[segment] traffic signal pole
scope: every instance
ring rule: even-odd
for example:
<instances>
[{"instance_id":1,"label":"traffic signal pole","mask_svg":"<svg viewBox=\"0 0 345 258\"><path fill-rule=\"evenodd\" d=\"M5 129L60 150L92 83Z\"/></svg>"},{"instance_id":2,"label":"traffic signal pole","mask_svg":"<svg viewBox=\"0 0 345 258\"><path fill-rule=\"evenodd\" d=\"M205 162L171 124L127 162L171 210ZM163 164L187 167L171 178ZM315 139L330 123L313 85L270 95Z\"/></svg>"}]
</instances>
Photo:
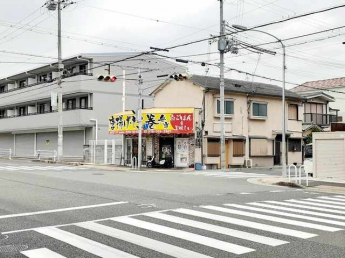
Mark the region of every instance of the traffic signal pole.
<instances>
[{"instance_id":1,"label":"traffic signal pole","mask_svg":"<svg viewBox=\"0 0 345 258\"><path fill-rule=\"evenodd\" d=\"M63 109L62 82L62 71L63 67L62 60L62 52L61 31L61 0L58 0L57 4L58 12L58 71L59 75L58 80L58 129L58 143L57 160L59 163L62 159L63 155Z\"/></svg>"}]
</instances>

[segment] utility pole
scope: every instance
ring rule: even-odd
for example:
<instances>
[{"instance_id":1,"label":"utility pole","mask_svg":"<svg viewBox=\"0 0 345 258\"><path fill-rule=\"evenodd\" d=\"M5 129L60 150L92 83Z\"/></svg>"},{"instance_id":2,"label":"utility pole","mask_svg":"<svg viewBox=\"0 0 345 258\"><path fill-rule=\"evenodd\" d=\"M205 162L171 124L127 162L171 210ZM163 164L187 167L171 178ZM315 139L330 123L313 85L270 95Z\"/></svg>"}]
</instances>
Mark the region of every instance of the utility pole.
<instances>
[{"instance_id":1,"label":"utility pole","mask_svg":"<svg viewBox=\"0 0 345 258\"><path fill-rule=\"evenodd\" d=\"M219 0L220 2L220 36L218 44L218 49L220 53L220 112L221 134L220 138L221 142L221 170L225 172L225 126L224 105L225 100L224 95L224 89L225 85L224 76L224 56L227 46L227 44L225 36L225 22L223 16L224 11L223 7L224 3L223 0Z\"/></svg>"},{"instance_id":2,"label":"utility pole","mask_svg":"<svg viewBox=\"0 0 345 258\"><path fill-rule=\"evenodd\" d=\"M138 154L138 169L140 172L142 160L142 87L143 81L141 73L141 66L139 69L138 75L139 79L138 86L139 94L138 113Z\"/></svg>"},{"instance_id":3,"label":"utility pole","mask_svg":"<svg viewBox=\"0 0 345 258\"><path fill-rule=\"evenodd\" d=\"M127 71L123 70L123 81L122 104L122 111L124 112L126 109L126 72ZM125 135L122 135L122 160L120 162L121 164L123 159L123 165L125 165L125 153L126 140Z\"/></svg>"},{"instance_id":4,"label":"utility pole","mask_svg":"<svg viewBox=\"0 0 345 258\"><path fill-rule=\"evenodd\" d=\"M62 8L65 8L70 5L75 3L70 1L62 0L50 0L46 2L47 9L50 11L58 11L58 76L57 80L58 88L58 150L57 161L61 161L63 156L63 106L62 85L62 72L64 68L62 61L62 57L61 26L62 15L61 12Z\"/></svg>"}]
</instances>

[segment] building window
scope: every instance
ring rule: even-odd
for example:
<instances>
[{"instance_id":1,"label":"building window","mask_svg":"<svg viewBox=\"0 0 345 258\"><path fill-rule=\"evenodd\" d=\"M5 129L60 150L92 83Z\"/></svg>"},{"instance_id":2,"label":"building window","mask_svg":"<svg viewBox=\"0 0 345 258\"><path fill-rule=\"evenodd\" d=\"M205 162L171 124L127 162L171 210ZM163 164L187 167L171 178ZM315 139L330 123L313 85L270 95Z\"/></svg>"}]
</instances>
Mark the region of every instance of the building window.
<instances>
[{"instance_id":1,"label":"building window","mask_svg":"<svg viewBox=\"0 0 345 258\"><path fill-rule=\"evenodd\" d=\"M267 117L267 103L253 103L253 116L256 117Z\"/></svg>"},{"instance_id":2,"label":"building window","mask_svg":"<svg viewBox=\"0 0 345 258\"><path fill-rule=\"evenodd\" d=\"M27 115L27 108L25 107L20 107L19 110L19 116L23 116Z\"/></svg>"},{"instance_id":3,"label":"building window","mask_svg":"<svg viewBox=\"0 0 345 258\"><path fill-rule=\"evenodd\" d=\"M245 154L244 140L233 140L233 156L236 157L243 157Z\"/></svg>"},{"instance_id":4,"label":"building window","mask_svg":"<svg viewBox=\"0 0 345 258\"><path fill-rule=\"evenodd\" d=\"M26 80L22 80L24 81L20 81L19 84L19 88L24 88L26 85Z\"/></svg>"},{"instance_id":5,"label":"building window","mask_svg":"<svg viewBox=\"0 0 345 258\"><path fill-rule=\"evenodd\" d=\"M274 154L273 146L274 141L273 140L265 139L250 139L250 156L273 156Z\"/></svg>"},{"instance_id":6,"label":"building window","mask_svg":"<svg viewBox=\"0 0 345 258\"><path fill-rule=\"evenodd\" d=\"M48 76L49 75L46 74L38 76L38 82L47 82L48 80Z\"/></svg>"},{"instance_id":7,"label":"building window","mask_svg":"<svg viewBox=\"0 0 345 258\"><path fill-rule=\"evenodd\" d=\"M4 93L5 91L5 86L0 86L0 93Z\"/></svg>"},{"instance_id":8,"label":"building window","mask_svg":"<svg viewBox=\"0 0 345 258\"><path fill-rule=\"evenodd\" d=\"M6 117L6 110L0 110L0 118L2 118Z\"/></svg>"},{"instance_id":9,"label":"building window","mask_svg":"<svg viewBox=\"0 0 345 258\"><path fill-rule=\"evenodd\" d=\"M288 142L289 143L288 146L289 144L288 151L291 152L301 152L302 147L301 144L301 140L299 139L292 139L290 138Z\"/></svg>"},{"instance_id":10,"label":"building window","mask_svg":"<svg viewBox=\"0 0 345 258\"><path fill-rule=\"evenodd\" d=\"M88 98L86 97L82 97L84 98L80 98L80 108L83 109L87 109L88 107Z\"/></svg>"},{"instance_id":11,"label":"building window","mask_svg":"<svg viewBox=\"0 0 345 258\"><path fill-rule=\"evenodd\" d=\"M79 66L79 70L81 74L86 74L87 72L87 66L88 65L84 64Z\"/></svg>"},{"instance_id":12,"label":"building window","mask_svg":"<svg viewBox=\"0 0 345 258\"><path fill-rule=\"evenodd\" d=\"M207 141L207 156L210 157L219 157L220 155L220 139L214 138L208 138Z\"/></svg>"},{"instance_id":13,"label":"building window","mask_svg":"<svg viewBox=\"0 0 345 258\"><path fill-rule=\"evenodd\" d=\"M288 119L291 120L298 120L298 105L296 104L290 104L288 107Z\"/></svg>"},{"instance_id":14,"label":"building window","mask_svg":"<svg viewBox=\"0 0 345 258\"><path fill-rule=\"evenodd\" d=\"M39 104L38 107L38 113L41 114L46 113L46 108L47 104Z\"/></svg>"},{"instance_id":15,"label":"building window","mask_svg":"<svg viewBox=\"0 0 345 258\"><path fill-rule=\"evenodd\" d=\"M76 99L69 99L67 102L67 109L70 110L76 109Z\"/></svg>"},{"instance_id":16,"label":"building window","mask_svg":"<svg viewBox=\"0 0 345 258\"><path fill-rule=\"evenodd\" d=\"M224 114L227 115L233 115L234 113L234 102L231 100L225 100L224 103ZM221 100L217 99L217 115L220 115L220 101Z\"/></svg>"}]
</instances>

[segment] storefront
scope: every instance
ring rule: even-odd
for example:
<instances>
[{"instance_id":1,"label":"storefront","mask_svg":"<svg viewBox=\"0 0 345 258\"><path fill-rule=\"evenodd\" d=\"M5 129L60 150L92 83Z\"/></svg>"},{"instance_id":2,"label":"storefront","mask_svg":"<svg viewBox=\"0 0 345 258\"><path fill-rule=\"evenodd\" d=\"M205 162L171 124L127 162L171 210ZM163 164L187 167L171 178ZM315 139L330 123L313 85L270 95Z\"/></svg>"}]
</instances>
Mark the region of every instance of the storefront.
<instances>
[{"instance_id":1,"label":"storefront","mask_svg":"<svg viewBox=\"0 0 345 258\"><path fill-rule=\"evenodd\" d=\"M153 108L142 110L142 165L146 165L148 161L153 159L155 167L164 167L169 168L174 167L181 168L194 166L195 146L195 135L194 130L195 126L194 113L194 108ZM125 138L125 151L124 156L126 165L131 165L134 157L138 158L138 127L137 116L131 111L125 111L109 117L109 134L122 134Z\"/></svg>"}]
</instances>

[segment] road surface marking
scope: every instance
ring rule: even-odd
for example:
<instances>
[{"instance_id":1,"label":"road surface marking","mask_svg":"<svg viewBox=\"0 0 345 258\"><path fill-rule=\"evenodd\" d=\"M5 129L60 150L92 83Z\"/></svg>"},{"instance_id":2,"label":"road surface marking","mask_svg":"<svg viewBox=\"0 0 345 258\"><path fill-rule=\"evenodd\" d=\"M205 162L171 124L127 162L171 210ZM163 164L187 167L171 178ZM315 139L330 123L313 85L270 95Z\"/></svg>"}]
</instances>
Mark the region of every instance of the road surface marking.
<instances>
[{"instance_id":1,"label":"road surface marking","mask_svg":"<svg viewBox=\"0 0 345 258\"><path fill-rule=\"evenodd\" d=\"M42 248L38 249L26 251L20 253L29 258L66 258L66 257L56 253L46 248Z\"/></svg>"},{"instance_id":2,"label":"road surface marking","mask_svg":"<svg viewBox=\"0 0 345 258\"><path fill-rule=\"evenodd\" d=\"M311 238L317 236L317 234L315 234L294 230L269 225L260 223L243 220L224 216L209 213L197 211L186 209L178 209L172 211L176 212L194 216L210 219L210 220L219 221L231 224L252 228L284 235L292 236L295 237L305 239Z\"/></svg>"},{"instance_id":3,"label":"road surface marking","mask_svg":"<svg viewBox=\"0 0 345 258\"><path fill-rule=\"evenodd\" d=\"M123 258L133 258L138 256L132 255L116 249L83 237L52 227L53 228L43 228L35 230L37 232L42 234L53 238L83 250L100 257L107 258L112 258L116 257Z\"/></svg>"},{"instance_id":4,"label":"road surface marking","mask_svg":"<svg viewBox=\"0 0 345 258\"><path fill-rule=\"evenodd\" d=\"M277 193L284 192L287 190L275 190L271 191L268 192L272 193Z\"/></svg>"},{"instance_id":5,"label":"road surface marking","mask_svg":"<svg viewBox=\"0 0 345 258\"><path fill-rule=\"evenodd\" d=\"M238 194L245 195L250 195L255 193L251 193L243 192L244 193L240 193Z\"/></svg>"},{"instance_id":6,"label":"road surface marking","mask_svg":"<svg viewBox=\"0 0 345 258\"><path fill-rule=\"evenodd\" d=\"M341 211L327 208L316 207L308 205L300 205L297 203L280 202L274 201L265 201L265 203L268 203L282 205L291 207L302 208L312 210L322 211L334 213L341 214L345 214L345 211ZM291 202L294 200L290 200Z\"/></svg>"},{"instance_id":7,"label":"road surface marking","mask_svg":"<svg viewBox=\"0 0 345 258\"><path fill-rule=\"evenodd\" d=\"M313 217L302 215L289 213L285 212L269 210L265 209L247 206L234 204L225 204L223 205L234 207L236 208L249 210L278 215L285 216L293 218L298 218L302 219L307 220L324 223L329 224L331 224L341 226L345 226L345 222L343 222L331 220L320 218Z\"/></svg>"},{"instance_id":8,"label":"road surface marking","mask_svg":"<svg viewBox=\"0 0 345 258\"><path fill-rule=\"evenodd\" d=\"M263 207L287 211L298 213L308 214L322 217L335 218L333 219L345 220L345 216L342 216L330 214L317 212L310 211L306 211L301 209L297 209L291 208L283 207L272 205L261 203L249 203L247 204ZM324 209L324 211L329 211L326 209ZM289 215L290 217L290 212Z\"/></svg>"},{"instance_id":9,"label":"road surface marking","mask_svg":"<svg viewBox=\"0 0 345 258\"><path fill-rule=\"evenodd\" d=\"M111 202L113 203L108 203L98 204L94 205L82 206L67 208L58 209L42 211L34 212L27 213L17 214L4 215L0 216L0 219L5 219L10 218L21 217L38 215L45 214L63 212L77 210L94 208L110 206L129 203L127 202Z\"/></svg>"},{"instance_id":10,"label":"road surface marking","mask_svg":"<svg viewBox=\"0 0 345 258\"><path fill-rule=\"evenodd\" d=\"M139 220L128 217L121 217L119 218L112 218L112 220L118 222L137 227L164 234L192 242L193 242L217 249L236 254L242 254L252 252L256 250L249 248L234 244L203 236L188 232L151 223L144 221Z\"/></svg>"},{"instance_id":11,"label":"road surface marking","mask_svg":"<svg viewBox=\"0 0 345 258\"><path fill-rule=\"evenodd\" d=\"M323 199L335 201L342 203L344 203L345 201L345 199L337 198L335 198L323 196L322 197L318 197L318 198Z\"/></svg>"},{"instance_id":12,"label":"road surface marking","mask_svg":"<svg viewBox=\"0 0 345 258\"><path fill-rule=\"evenodd\" d=\"M293 220L282 218L254 213L242 211L231 209L221 207L213 206L200 206L203 208L222 212L232 214L250 217L281 223L292 225L309 228L322 230L325 231L334 232L342 230L341 228L337 228L326 226L310 223Z\"/></svg>"},{"instance_id":13,"label":"road surface marking","mask_svg":"<svg viewBox=\"0 0 345 258\"><path fill-rule=\"evenodd\" d=\"M303 201L297 200L291 199L293 200L285 200L288 202L298 203L303 204L307 204L313 206L326 207L338 209L343 210L345 210L345 207L342 207L334 205L327 204L323 203L319 203L313 202L309 200Z\"/></svg>"},{"instance_id":14,"label":"road surface marking","mask_svg":"<svg viewBox=\"0 0 345 258\"><path fill-rule=\"evenodd\" d=\"M157 212L156 213L152 213L145 215L147 216L163 220L180 224L197 228L218 233L221 234L230 236L234 237L263 244L271 246L277 246L289 243L289 242L284 241L268 237L258 235L228 228L196 221L170 215Z\"/></svg>"},{"instance_id":15,"label":"road surface marking","mask_svg":"<svg viewBox=\"0 0 345 258\"><path fill-rule=\"evenodd\" d=\"M345 196L341 195L336 195L338 196L333 196L335 197L345 199Z\"/></svg>"},{"instance_id":16,"label":"road surface marking","mask_svg":"<svg viewBox=\"0 0 345 258\"><path fill-rule=\"evenodd\" d=\"M314 201L319 203L334 204L342 206L345 208L345 203L336 202L332 201L322 200L318 199L314 199L308 198L309 199L304 199L302 200L310 201Z\"/></svg>"},{"instance_id":17,"label":"road surface marking","mask_svg":"<svg viewBox=\"0 0 345 258\"><path fill-rule=\"evenodd\" d=\"M192 251L166 243L138 235L111 227L106 226L92 222L76 224L77 226L105 235L132 243L161 253L174 257L183 258L210 258L210 256L203 255L203 254Z\"/></svg>"}]
</instances>

